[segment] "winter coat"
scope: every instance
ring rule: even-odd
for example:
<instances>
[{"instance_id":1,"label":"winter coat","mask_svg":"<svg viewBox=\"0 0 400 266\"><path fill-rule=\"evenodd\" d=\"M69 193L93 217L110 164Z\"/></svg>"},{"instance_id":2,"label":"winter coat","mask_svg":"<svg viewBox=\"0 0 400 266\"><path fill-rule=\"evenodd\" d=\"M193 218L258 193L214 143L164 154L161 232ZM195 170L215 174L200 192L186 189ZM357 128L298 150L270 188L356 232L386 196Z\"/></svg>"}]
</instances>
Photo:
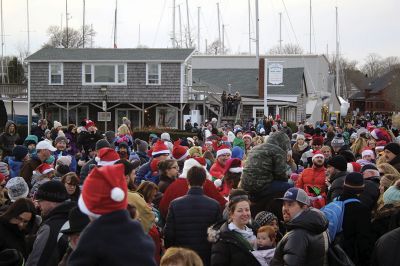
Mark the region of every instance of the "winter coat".
<instances>
[{"instance_id":1,"label":"winter coat","mask_svg":"<svg viewBox=\"0 0 400 266\"><path fill-rule=\"evenodd\" d=\"M326 192L326 189L327 190L325 181L326 177L325 175L326 169L327 168L323 167L318 168L313 166L314 167L304 169L304 170L300 175L296 182L296 187L300 188L306 191L307 191L306 187L317 187L321 189L321 192Z\"/></svg>"},{"instance_id":2,"label":"winter coat","mask_svg":"<svg viewBox=\"0 0 400 266\"><path fill-rule=\"evenodd\" d=\"M71 132L67 131L66 133L65 131L65 137L66 137L68 141L68 145L67 150L70 154L75 156L79 151L77 147L77 139L76 134L75 134Z\"/></svg>"},{"instance_id":3,"label":"winter coat","mask_svg":"<svg viewBox=\"0 0 400 266\"><path fill-rule=\"evenodd\" d=\"M171 178L167 176L161 175L159 176L159 180L160 180L158 184L159 192L164 193L165 191L168 187L170 185L174 182L176 178Z\"/></svg>"},{"instance_id":4,"label":"winter coat","mask_svg":"<svg viewBox=\"0 0 400 266\"><path fill-rule=\"evenodd\" d=\"M69 211L77 204L74 202L66 201L49 212L47 216L43 218L43 221L37 233L36 239L33 245L33 249L26 262L26 266L41 265L45 266L58 265L64 254L68 246L68 242L66 237L58 238L62 227L68 220Z\"/></svg>"},{"instance_id":5,"label":"winter coat","mask_svg":"<svg viewBox=\"0 0 400 266\"><path fill-rule=\"evenodd\" d=\"M22 167L24 163L23 161L18 161L13 157L8 157L8 162L10 173L9 178L14 178L12 177L20 176L20 174Z\"/></svg>"},{"instance_id":6,"label":"winter coat","mask_svg":"<svg viewBox=\"0 0 400 266\"><path fill-rule=\"evenodd\" d=\"M217 161L219 160L216 160L213 165L212 164L210 171L210 175L213 177L213 181L215 179L222 179L224 176L224 168L226 168Z\"/></svg>"},{"instance_id":7,"label":"winter coat","mask_svg":"<svg viewBox=\"0 0 400 266\"><path fill-rule=\"evenodd\" d=\"M155 216L151 209L148 205L144 199L140 194L136 192L128 191L128 204L135 206L139 214L139 219L145 233L148 233L150 229L153 225L155 220Z\"/></svg>"},{"instance_id":8,"label":"winter coat","mask_svg":"<svg viewBox=\"0 0 400 266\"><path fill-rule=\"evenodd\" d=\"M81 169L80 174L80 184L83 184L84 181L90 172L90 171L93 167L97 166L97 162L94 157L93 159L91 159L87 162L86 163Z\"/></svg>"},{"instance_id":9,"label":"winter coat","mask_svg":"<svg viewBox=\"0 0 400 266\"><path fill-rule=\"evenodd\" d=\"M262 266L269 266L269 264L273 257L275 252L275 248L268 248L270 249L256 250L251 253L254 255L261 265Z\"/></svg>"},{"instance_id":10,"label":"winter coat","mask_svg":"<svg viewBox=\"0 0 400 266\"><path fill-rule=\"evenodd\" d=\"M374 218L373 218L371 226L372 226L373 238L374 242L383 235L392 230L398 227L400 227L400 204L387 204L377 211Z\"/></svg>"},{"instance_id":11,"label":"winter coat","mask_svg":"<svg viewBox=\"0 0 400 266\"><path fill-rule=\"evenodd\" d=\"M327 196L327 201L330 202L334 199L341 195L343 191L343 187L345 178L347 174L346 170L342 172L340 172L336 173L333 177L330 178L331 187L330 185L329 190Z\"/></svg>"},{"instance_id":12,"label":"winter coat","mask_svg":"<svg viewBox=\"0 0 400 266\"><path fill-rule=\"evenodd\" d=\"M286 172L287 166L287 153L290 149L290 141L286 134L280 131L269 137L266 143L254 147L249 153L243 171L241 178L241 187L251 195L254 195L261 191L265 191L273 180L287 181L288 177Z\"/></svg>"},{"instance_id":13,"label":"winter coat","mask_svg":"<svg viewBox=\"0 0 400 266\"><path fill-rule=\"evenodd\" d=\"M305 153L311 149L310 146L307 146L302 150L301 151L297 143L296 142L293 146L292 151L292 157L296 164L299 165L301 163L301 159L304 153Z\"/></svg>"},{"instance_id":14,"label":"winter coat","mask_svg":"<svg viewBox=\"0 0 400 266\"><path fill-rule=\"evenodd\" d=\"M25 257L23 258L27 258L28 255L27 246L25 239L25 235L20 229L19 231L18 225L16 225L12 224L7 221L1 220L0 223L0 252L6 249L15 249L19 251Z\"/></svg>"},{"instance_id":15,"label":"winter coat","mask_svg":"<svg viewBox=\"0 0 400 266\"><path fill-rule=\"evenodd\" d=\"M31 159L27 161L25 161L21 169L20 176L24 178L30 188L31 188L31 183L33 172L42 162L38 157L37 155L33 155Z\"/></svg>"},{"instance_id":16,"label":"winter coat","mask_svg":"<svg viewBox=\"0 0 400 266\"><path fill-rule=\"evenodd\" d=\"M141 165L136 174L136 176L135 183L139 185L142 181L146 180L146 174L147 176L150 171L151 173L151 169L150 165L152 160L150 160L150 161L142 165Z\"/></svg>"},{"instance_id":17,"label":"winter coat","mask_svg":"<svg viewBox=\"0 0 400 266\"><path fill-rule=\"evenodd\" d=\"M371 213L367 207L361 202L351 202L346 204L343 219L343 232L340 244L343 249L356 265L369 265L369 261L372 248L371 216ZM342 201L352 198L357 198L357 196L345 192L338 198Z\"/></svg>"},{"instance_id":18,"label":"winter coat","mask_svg":"<svg viewBox=\"0 0 400 266\"><path fill-rule=\"evenodd\" d=\"M126 210L118 210L101 216L89 224L81 234L76 250L71 255L68 262L69 266L107 265L120 266L133 265L144 266L149 266L156 265L154 258L154 246L153 242L149 236L145 234L139 222L132 220Z\"/></svg>"},{"instance_id":19,"label":"winter coat","mask_svg":"<svg viewBox=\"0 0 400 266\"><path fill-rule=\"evenodd\" d=\"M211 253L211 245L207 240L207 228L221 219L221 211L218 202L208 197L203 194L203 189L199 187L191 187L186 196L181 197L172 201L169 208L164 231L166 248L174 246L178 246L188 248L193 250L202 258L204 265L209 265Z\"/></svg>"},{"instance_id":20,"label":"winter coat","mask_svg":"<svg viewBox=\"0 0 400 266\"><path fill-rule=\"evenodd\" d=\"M251 266L260 266L260 264L256 258L252 253L253 250L249 249L247 245L244 244L245 239L237 233L229 230L228 225L228 221L219 228L210 228L208 232L208 239L212 242L211 259L211 266L244 266L242 265Z\"/></svg>"},{"instance_id":21,"label":"winter coat","mask_svg":"<svg viewBox=\"0 0 400 266\"><path fill-rule=\"evenodd\" d=\"M0 147L3 151L3 158L12 154L12 151L16 143L20 141L20 137L18 133L17 134L17 129L16 124L12 121L7 121L4 132L0 135ZM10 135L9 131L9 127L12 125L16 126L15 127L15 133Z\"/></svg>"},{"instance_id":22,"label":"winter coat","mask_svg":"<svg viewBox=\"0 0 400 266\"><path fill-rule=\"evenodd\" d=\"M400 260L400 252L398 252L398 248L400 245L400 227L389 232L384 235L375 243L375 247L373 252L371 261L371 265L376 266L389 266L398 265Z\"/></svg>"},{"instance_id":23,"label":"winter coat","mask_svg":"<svg viewBox=\"0 0 400 266\"><path fill-rule=\"evenodd\" d=\"M187 180L184 178L177 178L166 190L160 202L159 209L162 217L167 217L168 210L171 202L175 199L183 196L187 194L188 190L189 190ZM220 204L221 210L225 208L226 200L220 194L215 186L211 181L207 179L203 186L204 194L209 197L215 200Z\"/></svg>"},{"instance_id":24,"label":"winter coat","mask_svg":"<svg viewBox=\"0 0 400 266\"><path fill-rule=\"evenodd\" d=\"M37 136L39 142L43 140L44 138L45 140L45 129L41 129L41 127L37 126L33 128L32 127L31 134Z\"/></svg>"},{"instance_id":25,"label":"winter coat","mask_svg":"<svg viewBox=\"0 0 400 266\"><path fill-rule=\"evenodd\" d=\"M100 133L96 132L97 133L91 133L87 131L82 131L78 134L77 141L77 145L78 149L82 150L82 149L87 153L89 153L90 150L95 150L96 142L99 140L103 139L103 138Z\"/></svg>"},{"instance_id":26,"label":"winter coat","mask_svg":"<svg viewBox=\"0 0 400 266\"><path fill-rule=\"evenodd\" d=\"M363 192L360 195L360 201L369 208L370 212L371 211L376 207L378 199L379 199L380 193L379 187L380 183L379 177L370 177L372 178L364 179L364 183L365 187Z\"/></svg>"},{"instance_id":27,"label":"winter coat","mask_svg":"<svg viewBox=\"0 0 400 266\"><path fill-rule=\"evenodd\" d=\"M395 168L396 168L396 170L400 172L400 155L397 155L396 157L392 159L389 163L391 165Z\"/></svg>"},{"instance_id":28,"label":"winter coat","mask_svg":"<svg viewBox=\"0 0 400 266\"><path fill-rule=\"evenodd\" d=\"M76 158L72 153L64 151L56 150L53 154L55 158L55 162L56 162L59 156L70 156L71 158L71 163L69 167L70 171L76 173L77 169L77 162Z\"/></svg>"},{"instance_id":29,"label":"winter coat","mask_svg":"<svg viewBox=\"0 0 400 266\"><path fill-rule=\"evenodd\" d=\"M286 225L288 232L277 245L274 256L270 263L270 266L281 265L295 265L320 266L324 265L328 248L327 237L325 232L328 227L328 222L324 216L319 210L312 208L305 210L297 217L287 223Z\"/></svg>"}]
</instances>

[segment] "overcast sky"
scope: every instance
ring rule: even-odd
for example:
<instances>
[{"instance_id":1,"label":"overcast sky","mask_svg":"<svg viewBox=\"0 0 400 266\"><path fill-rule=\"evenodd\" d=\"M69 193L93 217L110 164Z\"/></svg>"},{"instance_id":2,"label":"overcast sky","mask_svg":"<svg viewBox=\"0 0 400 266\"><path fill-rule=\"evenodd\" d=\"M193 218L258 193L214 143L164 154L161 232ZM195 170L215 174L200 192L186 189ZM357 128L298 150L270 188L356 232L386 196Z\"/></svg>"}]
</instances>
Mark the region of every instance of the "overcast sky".
<instances>
[{"instance_id":1,"label":"overcast sky","mask_svg":"<svg viewBox=\"0 0 400 266\"><path fill-rule=\"evenodd\" d=\"M400 0L312 0L312 51L321 54L328 50L331 55L335 50L335 5L339 8L339 23L341 52L344 57L361 61L370 53L377 53L383 57L392 56L400 56ZM150 47L171 47L172 19L173 0L118 0L118 48L130 48L138 46L139 32L139 23L141 30L141 44ZM201 7L200 24L200 50L204 51L206 38L209 43L218 38L217 9L216 2L220 3L221 23L225 24L225 43L232 53L249 52L248 37L248 0L189 0L189 16L191 32L197 45L197 7ZM309 0L259 0L260 28L260 54L263 54L273 46L278 44L279 34L279 12L282 12L282 42L299 44L307 53L309 49ZM31 52L37 51L48 39L46 31L50 25L65 25L65 0L29 0ZM27 46L27 23L26 0L3 0L5 47L5 55L17 54L19 49ZM86 0L86 24L92 24L97 34L94 40L94 47L113 47L113 28L115 0ZM70 15L69 26L76 28L82 26L83 0L68 0L68 11ZM255 38L255 0L251 0L251 21L252 37ZM181 6L183 28L187 25L185 0L176 0L176 4ZM179 13L176 7L176 35L179 40ZM255 53L255 43L252 42L252 52Z\"/></svg>"}]
</instances>

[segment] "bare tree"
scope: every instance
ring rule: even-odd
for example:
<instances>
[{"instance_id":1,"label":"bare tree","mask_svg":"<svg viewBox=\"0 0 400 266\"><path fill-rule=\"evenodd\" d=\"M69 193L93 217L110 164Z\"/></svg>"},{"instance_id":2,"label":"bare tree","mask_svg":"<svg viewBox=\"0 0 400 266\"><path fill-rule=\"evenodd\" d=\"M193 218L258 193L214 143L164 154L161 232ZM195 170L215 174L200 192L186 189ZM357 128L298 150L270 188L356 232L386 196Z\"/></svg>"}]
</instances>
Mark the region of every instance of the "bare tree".
<instances>
[{"instance_id":1,"label":"bare tree","mask_svg":"<svg viewBox=\"0 0 400 266\"><path fill-rule=\"evenodd\" d=\"M385 71L382 57L379 55L375 53L371 53L366 57L364 65L362 67L362 71L370 78L376 78L383 74Z\"/></svg>"},{"instance_id":2,"label":"bare tree","mask_svg":"<svg viewBox=\"0 0 400 266\"><path fill-rule=\"evenodd\" d=\"M66 28L61 29L59 26L53 26L48 27L47 33L49 37L49 41L42 46L45 47L68 48L76 48L83 47L83 42L85 42L85 46L89 44L92 37L96 36L96 33L91 26L85 24L85 38L83 38L83 34L82 27L79 31L75 29L71 28L66 29ZM68 31L68 36L66 35Z\"/></svg>"},{"instance_id":3,"label":"bare tree","mask_svg":"<svg viewBox=\"0 0 400 266\"><path fill-rule=\"evenodd\" d=\"M293 44L289 43L281 47L278 45L277 45L273 47L269 50L268 54L274 55L281 54L303 54L304 52L303 48L296 44Z\"/></svg>"},{"instance_id":4,"label":"bare tree","mask_svg":"<svg viewBox=\"0 0 400 266\"><path fill-rule=\"evenodd\" d=\"M207 54L215 55L224 54L228 53L229 51L226 47L222 47L222 45L220 41L218 40L216 40L209 45L208 44L207 50Z\"/></svg>"},{"instance_id":5,"label":"bare tree","mask_svg":"<svg viewBox=\"0 0 400 266\"><path fill-rule=\"evenodd\" d=\"M383 67L385 68L385 72L389 72L393 70L394 69L400 68L400 58L395 56L391 56L386 58L383 60Z\"/></svg>"}]
</instances>

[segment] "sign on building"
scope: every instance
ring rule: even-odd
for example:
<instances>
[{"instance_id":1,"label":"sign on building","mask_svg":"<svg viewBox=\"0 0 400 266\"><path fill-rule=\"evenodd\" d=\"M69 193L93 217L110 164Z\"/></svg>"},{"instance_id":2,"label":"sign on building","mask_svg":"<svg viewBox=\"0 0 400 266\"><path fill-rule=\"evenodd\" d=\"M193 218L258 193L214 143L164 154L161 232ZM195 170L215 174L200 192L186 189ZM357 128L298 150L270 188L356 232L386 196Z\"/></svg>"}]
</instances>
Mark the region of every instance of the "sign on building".
<instances>
[{"instance_id":1,"label":"sign on building","mask_svg":"<svg viewBox=\"0 0 400 266\"><path fill-rule=\"evenodd\" d=\"M111 121L111 112L98 112L98 119L96 120L106 122Z\"/></svg>"},{"instance_id":2,"label":"sign on building","mask_svg":"<svg viewBox=\"0 0 400 266\"><path fill-rule=\"evenodd\" d=\"M279 85L283 83L283 65L278 63L270 63L268 67L269 71L268 76L268 83L271 84L275 85Z\"/></svg>"}]
</instances>

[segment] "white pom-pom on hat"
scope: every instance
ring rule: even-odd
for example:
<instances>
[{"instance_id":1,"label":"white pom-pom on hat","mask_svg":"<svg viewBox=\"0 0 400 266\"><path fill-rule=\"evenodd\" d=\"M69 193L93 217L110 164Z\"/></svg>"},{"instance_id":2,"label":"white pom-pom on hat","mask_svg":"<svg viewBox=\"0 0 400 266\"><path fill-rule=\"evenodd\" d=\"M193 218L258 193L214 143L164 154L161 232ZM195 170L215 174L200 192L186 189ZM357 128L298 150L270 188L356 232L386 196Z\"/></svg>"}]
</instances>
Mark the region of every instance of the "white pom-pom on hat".
<instances>
[{"instance_id":1,"label":"white pom-pom on hat","mask_svg":"<svg viewBox=\"0 0 400 266\"><path fill-rule=\"evenodd\" d=\"M125 193L124 192L121 188L117 187L114 187L111 191L111 199L113 199L115 201L119 202L123 201L125 197Z\"/></svg>"},{"instance_id":2,"label":"white pom-pom on hat","mask_svg":"<svg viewBox=\"0 0 400 266\"><path fill-rule=\"evenodd\" d=\"M214 185L217 187L220 187L222 184L222 180L221 179L217 179L214 181Z\"/></svg>"}]
</instances>

